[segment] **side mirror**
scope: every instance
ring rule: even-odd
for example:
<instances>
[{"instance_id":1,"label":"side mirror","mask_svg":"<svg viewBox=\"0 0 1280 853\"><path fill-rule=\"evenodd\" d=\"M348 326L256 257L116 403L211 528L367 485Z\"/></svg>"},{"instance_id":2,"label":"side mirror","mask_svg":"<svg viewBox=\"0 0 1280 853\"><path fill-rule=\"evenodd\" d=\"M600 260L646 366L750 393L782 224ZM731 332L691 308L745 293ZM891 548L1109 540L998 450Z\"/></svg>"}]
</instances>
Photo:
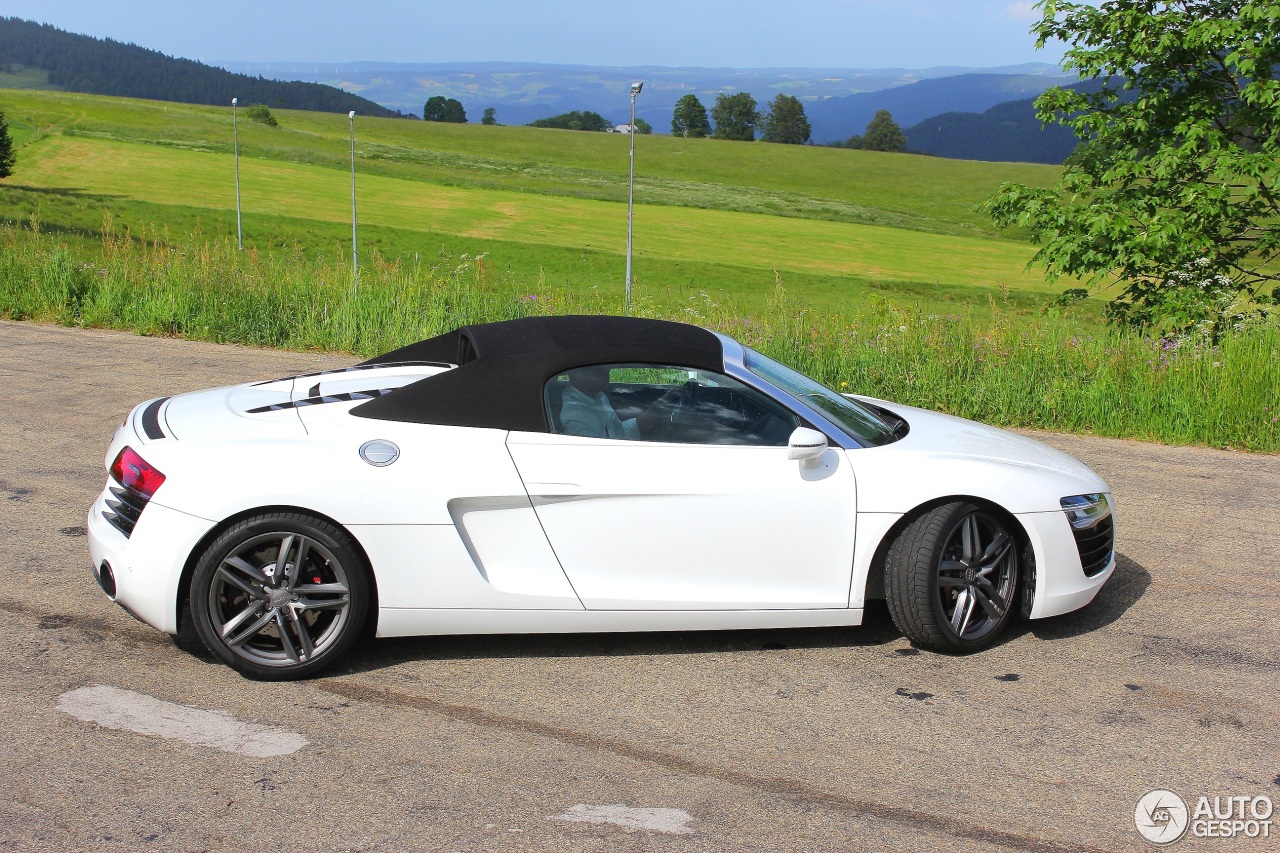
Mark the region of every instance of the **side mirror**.
<instances>
[{"instance_id":1,"label":"side mirror","mask_svg":"<svg viewBox=\"0 0 1280 853\"><path fill-rule=\"evenodd\" d=\"M798 427L791 434L788 441L788 460L800 460L802 467L812 469L820 466L821 459L828 447L827 437L819 432L808 428Z\"/></svg>"}]
</instances>

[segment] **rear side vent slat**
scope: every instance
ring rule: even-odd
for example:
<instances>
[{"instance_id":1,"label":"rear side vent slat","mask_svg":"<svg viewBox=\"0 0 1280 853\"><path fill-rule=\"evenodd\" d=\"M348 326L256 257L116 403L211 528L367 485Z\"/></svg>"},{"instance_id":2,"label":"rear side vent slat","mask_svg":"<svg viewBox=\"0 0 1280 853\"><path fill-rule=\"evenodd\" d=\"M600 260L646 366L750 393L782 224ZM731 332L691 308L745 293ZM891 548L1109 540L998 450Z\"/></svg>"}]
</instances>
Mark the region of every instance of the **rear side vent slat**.
<instances>
[{"instance_id":1,"label":"rear side vent slat","mask_svg":"<svg viewBox=\"0 0 1280 853\"><path fill-rule=\"evenodd\" d=\"M141 515L149 501L130 489L112 485L109 490L114 499L108 498L105 502L109 509L101 514L113 526L127 537L130 537L139 520Z\"/></svg>"}]
</instances>

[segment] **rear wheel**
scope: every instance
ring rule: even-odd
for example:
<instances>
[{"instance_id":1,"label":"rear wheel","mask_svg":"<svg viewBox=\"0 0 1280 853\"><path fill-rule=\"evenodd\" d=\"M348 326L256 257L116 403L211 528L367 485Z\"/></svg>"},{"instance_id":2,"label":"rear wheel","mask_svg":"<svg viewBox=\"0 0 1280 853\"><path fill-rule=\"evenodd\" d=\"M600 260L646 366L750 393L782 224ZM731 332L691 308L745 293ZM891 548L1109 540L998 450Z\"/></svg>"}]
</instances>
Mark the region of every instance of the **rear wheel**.
<instances>
[{"instance_id":1,"label":"rear wheel","mask_svg":"<svg viewBox=\"0 0 1280 853\"><path fill-rule=\"evenodd\" d=\"M191 583L191 617L200 639L218 657L248 677L272 680L303 678L315 674L343 655L358 638L365 622L370 600L368 574L363 558L349 534L330 523L303 514L275 513L253 517L235 524L215 540L198 562Z\"/></svg>"},{"instance_id":2,"label":"rear wheel","mask_svg":"<svg viewBox=\"0 0 1280 853\"><path fill-rule=\"evenodd\" d=\"M940 651L967 653L990 647L1006 627L1018 605L1019 547L1006 521L977 504L959 502L942 505L921 515L901 531L888 550L885 567L885 590L890 612L897 627L914 643Z\"/></svg>"}]
</instances>

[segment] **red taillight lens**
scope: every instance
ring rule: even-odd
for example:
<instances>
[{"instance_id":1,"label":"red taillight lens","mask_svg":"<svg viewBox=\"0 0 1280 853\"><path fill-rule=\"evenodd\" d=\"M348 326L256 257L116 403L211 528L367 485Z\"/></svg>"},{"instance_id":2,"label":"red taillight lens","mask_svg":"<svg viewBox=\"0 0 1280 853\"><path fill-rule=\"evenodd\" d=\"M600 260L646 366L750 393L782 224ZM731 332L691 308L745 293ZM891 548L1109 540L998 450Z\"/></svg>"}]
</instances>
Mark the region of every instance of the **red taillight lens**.
<instances>
[{"instance_id":1,"label":"red taillight lens","mask_svg":"<svg viewBox=\"0 0 1280 853\"><path fill-rule=\"evenodd\" d=\"M126 446L119 453L109 469L111 476L118 482L149 500L165 480L165 475L147 462L131 448Z\"/></svg>"}]
</instances>

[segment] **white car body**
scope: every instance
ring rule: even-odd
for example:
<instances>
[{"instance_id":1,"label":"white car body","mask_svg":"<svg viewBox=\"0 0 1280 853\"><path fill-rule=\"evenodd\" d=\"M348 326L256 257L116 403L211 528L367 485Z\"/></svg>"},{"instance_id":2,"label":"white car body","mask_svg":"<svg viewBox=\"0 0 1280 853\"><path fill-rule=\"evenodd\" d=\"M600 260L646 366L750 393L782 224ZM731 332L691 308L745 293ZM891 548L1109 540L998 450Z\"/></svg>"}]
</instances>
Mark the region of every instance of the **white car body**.
<instances>
[{"instance_id":1,"label":"white car body","mask_svg":"<svg viewBox=\"0 0 1280 853\"><path fill-rule=\"evenodd\" d=\"M1035 595L1028 602L1030 619L1054 616L1086 605L1113 574L1114 557L1087 577L1061 499L1100 493L1112 504L1108 484L1077 460L1031 439L962 419L864 398L909 423L907 435L883 446L860 447L800 400L785 401L825 434L829 445L811 462L791 460L787 447L688 444L586 437L545 432L369 419L350 414L365 399L333 399L345 393L403 387L457 367L415 364L370 367L192 393L138 405L116 431L106 455L107 466L128 445L166 477L128 535L112 522L113 480L88 513L89 546L95 572L110 567L115 601L146 624L176 634L194 561L227 520L285 507L323 517L348 532L366 556L376 594L377 635L677 630L859 625L888 536L910 512L944 498L975 500L1000 508L1020 525L1030 552ZM720 335L725 372L776 397L782 393L746 370L739 344ZM395 444L400 454L391 464L370 464L359 450L374 440Z\"/></svg>"}]
</instances>

